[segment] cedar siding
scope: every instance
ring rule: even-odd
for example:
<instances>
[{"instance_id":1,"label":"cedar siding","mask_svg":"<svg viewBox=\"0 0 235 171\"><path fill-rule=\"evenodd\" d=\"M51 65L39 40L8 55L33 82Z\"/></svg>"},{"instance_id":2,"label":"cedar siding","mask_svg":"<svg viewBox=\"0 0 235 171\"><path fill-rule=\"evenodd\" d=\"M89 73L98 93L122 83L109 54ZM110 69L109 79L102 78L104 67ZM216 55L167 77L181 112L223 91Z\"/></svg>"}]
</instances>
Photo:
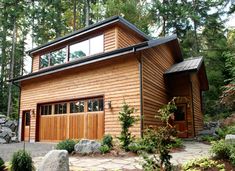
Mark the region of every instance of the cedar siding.
<instances>
[{"instance_id":1,"label":"cedar siding","mask_svg":"<svg viewBox=\"0 0 235 171\"><path fill-rule=\"evenodd\" d=\"M194 111L193 110L194 114L195 131L196 134L203 129L203 117L201 103L201 96L200 83L198 79L197 73L193 73L192 75L191 73L192 90L192 95Z\"/></svg>"},{"instance_id":2,"label":"cedar siding","mask_svg":"<svg viewBox=\"0 0 235 171\"><path fill-rule=\"evenodd\" d=\"M168 44L164 44L147 50L144 50L142 54L142 77L143 81L142 82L143 104L143 113L144 117L143 119L144 127L160 125L160 121L156 118L155 117L159 108L168 102L170 98L169 98L166 84L164 79L163 74L167 69L175 63L175 61L173 55L170 50L170 48L166 45Z\"/></svg>"},{"instance_id":3,"label":"cedar siding","mask_svg":"<svg viewBox=\"0 0 235 171\"><path fill-rule=\"evenodd\" d=\"M28 81L23 81L21 84L21 115L24 110L34 109L36 114L38 114L37 108L37 104L42 103L46 103L66 100L79 98L83 98L95 96L104 96L104 120L105 134L120 135L120 124L118 120L118 112L119 112L124 99L129 105L134 106L138 111L134 114L138 116L140 115L140 92L139 69L139 63L134 55L128 55L121 58L110 61L106 61L74 69L43 77L32 79ZM35 141L36 131L36 116L31 115L30 136L31 141ZM139 123L137 123L132 130L135 135L140 136L140 130ZM107 102L112 102L112 108L109 110Z\"/></svg>"}]
</instances>

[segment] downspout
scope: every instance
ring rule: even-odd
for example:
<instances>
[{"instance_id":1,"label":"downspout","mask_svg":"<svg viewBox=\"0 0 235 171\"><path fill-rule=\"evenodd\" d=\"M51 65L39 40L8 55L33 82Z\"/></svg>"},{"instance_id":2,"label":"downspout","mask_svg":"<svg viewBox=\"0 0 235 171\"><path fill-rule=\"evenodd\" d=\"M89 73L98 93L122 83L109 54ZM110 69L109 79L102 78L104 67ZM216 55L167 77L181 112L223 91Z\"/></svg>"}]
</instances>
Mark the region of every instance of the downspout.
<instances>
[{"instance_id":1,"label":"downspout","mask_svg":"<svg viewBox=\"0 0 235 171\"><path fill-rule=\"evenodd\" d=\"M142 139L143 137L143 100L142 85L142 57L140 54L140 60L136 59L139 61L139 72L140 88L140 133ZM134 46L133 51L134 52L136 52L136 48Z\"/></svg>"},{"instance_id":2,"label":"downspout","mask_svg":"<svg viewBox=\"0 0 235 171\"><path fill-rule=\"evenodd\" d=\"M18 139L20 142L21 138L21 130L19 133L19 129L20 125L19 126L20 122L20 106L21 102L20 104L21 98L21 86L16 84L13 82L12 81L13 85L14 85L19 88L18 104L18 121L17 126L18 124L17 129Z\"/></svg>"},{"instance_id":3,"label":"downspout","mask_svg":"<svg viewBox=\"0 0 235 171\"><path fill-rule=\"evenodd\" d=\"M196 136L195 123L195 118L194 111L194 107L193 98L194 100L193 91L193 87L191 78L191 74L190 76L190 80L191 88L191 95L192 99L191 97L192 108L193 120L193 126L194 134L194 138Z\"/></svg>"}]
</instances>

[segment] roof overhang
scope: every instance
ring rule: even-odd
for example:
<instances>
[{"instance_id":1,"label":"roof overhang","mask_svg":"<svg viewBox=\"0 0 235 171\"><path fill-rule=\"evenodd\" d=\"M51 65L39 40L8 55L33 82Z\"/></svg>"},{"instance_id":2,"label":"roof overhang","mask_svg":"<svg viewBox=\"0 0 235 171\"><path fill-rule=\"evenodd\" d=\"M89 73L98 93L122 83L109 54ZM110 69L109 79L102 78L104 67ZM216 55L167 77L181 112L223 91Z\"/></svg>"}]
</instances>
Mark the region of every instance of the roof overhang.
<instances>
[{"instance_id":1,"label":"roof overhang","mask_svg":"<svg viewBox=\"0 0 235 171\"><path fill-rule=\"evenodd\" d=\"M164 76L167 77L171 77L175 75L185 74L189 74L196 73L199 79L201 87L201 90L205 91L209 89L208 79L207 78L204 61L203 57L198 57L194 58L190 58L183 61L179 63L175 64L170 68L166 71L165 70Z\"/></svg>"},{"instance_id":2,"label":"roof overhang","mask_svg":"<svg viewBox=\"0 0 235 171\"><path fill-rule=\"evenodd\" d=\"M104 53L88 57L84 57L78 60L63 64L40 70L36 72L30 73L30 74L9 80L10 81L15 83L23 81L42 76L47 75L61 71L62 71L93 63L113 58L116 58L126 54L137 52L143 50L157 46L162 44L166 44L172 45L172 43L180 45L179 44L176 35L173 35L168 37L152 40L144 42L131 46L124 48L119 49ZM177 52L177 48L172 49L174 50L175 57L178 61L182 61L183 60L181 54L181 52Z\"/></svg>"},{"instance_id":3,"label":"roof overhang","mask_svg":"<svg viewBox=\"0 0 235 171\"><path fill-rule=\"evenodd\" d=\"M72 39L97 30L111 25L117 23L122 25L128 28L133 31L145 40L149 40L152 39L137 28L137 27L123 18L119 16L115 16L94 24L84 28L71 33L60 38L54 40L42 45L32 49L26 52L27 53L31 56L31 55L40 51L56 45L61 44Z\"/></svg>"}]
</instances>

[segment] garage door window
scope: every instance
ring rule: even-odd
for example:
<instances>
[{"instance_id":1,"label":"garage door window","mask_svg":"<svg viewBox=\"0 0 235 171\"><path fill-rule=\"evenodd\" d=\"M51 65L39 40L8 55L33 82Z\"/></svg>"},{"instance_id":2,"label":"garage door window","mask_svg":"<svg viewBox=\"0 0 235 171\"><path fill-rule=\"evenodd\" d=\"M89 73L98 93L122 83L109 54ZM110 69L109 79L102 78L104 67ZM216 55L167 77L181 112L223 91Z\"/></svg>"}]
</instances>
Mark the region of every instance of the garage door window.
<instances>
[{"instance_id":1,"label":"garage door window","mask_svg":"<svg viewBox=\"0 0 235 171\"><path fill-rule=\"evenodd\" d=\"M70 102L70 113L79 113L84 112L84 105L85 105L84 101L77 101L73 102Z\"/></svg>"},{"instance_id":2,"label":"garage door window","mask_svg":"<svg viewBox=\"0 0 235 171\"><path fill-rule=\"evenodd\" d=\"M103 99L90 99L92 100L88 100L88 112L99 111L103 111Z\"/></svg>"},{"instance_id":3,"label":"garage door window","mask_svg":"<svg viewBox=\"0 0 235 171\"><path fill-rule=\"evenodd\" d=\"M67 112L67 103L63 103L59 104L55 104L55 114L66 114Z\"/></svg>"},{"instance_id":4,"label":"garage door window","mask_svg":"<svg viewBox=\"0 0 235 171\"><path fill-rule=\"evenodd\" d=\"M52 113L52 105L42 105L40 108L40 114L43 115L51 115Z\"/></svg>"}]
</instances>

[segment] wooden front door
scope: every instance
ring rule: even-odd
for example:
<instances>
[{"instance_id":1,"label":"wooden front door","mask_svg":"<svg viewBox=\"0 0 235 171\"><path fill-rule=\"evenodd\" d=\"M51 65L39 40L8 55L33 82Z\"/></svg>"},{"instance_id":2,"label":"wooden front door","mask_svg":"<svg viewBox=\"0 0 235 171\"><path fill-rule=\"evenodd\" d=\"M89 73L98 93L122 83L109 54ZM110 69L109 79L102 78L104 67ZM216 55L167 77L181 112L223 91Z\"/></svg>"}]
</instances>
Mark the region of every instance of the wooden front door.
<instances>
[{"instance_id":1,"label":"wooden front door","mask_svg":"<svg viewBox=\"0 0 235 171\"><path fill-rule=\"evenodd\" d=\"M182 138L186 138L188 137L188 133L187 118L187 110L186 106L188 105L184 104L177 104L177 110L174 114L175 118L175 121L174 121L176 129L177 129L178 133L177 132L178 137Z\"/></svg>"},{"instance_id":2,"label":"wooden front door","mask_svg":"<svg viewBox=\"0 0 235 171\"><path fill-rule=\"evenodd\" d=\"M23 131L22 132L23 137L22 137L24 141L29 141L30 137L30 111L24 111L23 113L22 122L23 120L22 124L23 122L22 127Z\"/></svg>"}]
</instances>

